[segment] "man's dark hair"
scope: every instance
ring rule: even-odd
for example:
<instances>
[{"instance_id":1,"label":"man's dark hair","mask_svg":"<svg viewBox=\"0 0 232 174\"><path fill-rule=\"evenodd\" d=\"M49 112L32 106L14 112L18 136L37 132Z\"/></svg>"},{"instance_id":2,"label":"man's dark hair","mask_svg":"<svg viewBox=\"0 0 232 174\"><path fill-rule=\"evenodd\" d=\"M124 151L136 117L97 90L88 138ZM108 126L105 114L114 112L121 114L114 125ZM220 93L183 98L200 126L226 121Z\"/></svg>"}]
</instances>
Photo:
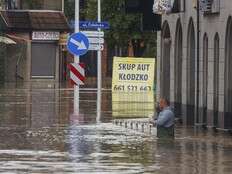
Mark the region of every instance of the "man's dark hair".
<instances>
[{"instance_id":1,"label":"man's dark hair","mask_svg":"<svg viewBox=\"0 0 232 174\"><path fill-rule=\"evenodd\" d=\"M163 99L166 103L169 107L170 106L170 102L167 98L163 98Z\"/></svg>"}]
</instances>

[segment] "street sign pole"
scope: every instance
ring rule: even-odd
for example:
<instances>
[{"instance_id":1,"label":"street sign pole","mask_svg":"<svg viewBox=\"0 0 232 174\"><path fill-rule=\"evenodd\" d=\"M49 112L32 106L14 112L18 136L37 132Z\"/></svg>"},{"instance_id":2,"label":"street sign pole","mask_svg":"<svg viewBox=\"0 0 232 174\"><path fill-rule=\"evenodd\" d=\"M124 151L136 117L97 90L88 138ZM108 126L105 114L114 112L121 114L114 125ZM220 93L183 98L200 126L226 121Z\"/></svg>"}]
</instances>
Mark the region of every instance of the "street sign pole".
<instances>
[{"instance_id":1,"label":"street sign pole","mask_svg":"<svg viewBox=\"0 0 232 174\"><path fill-rule=\"evenodd\" d=\"M76 85L74 87L74 114L77 115L79 114L79 87L80 86ZM79 31L79 0L75 0L75 33L78 33ZM78 63L77 64L81 61L79 61L79 56L75 55L74 58L74 63Z\"/></svg>"},{"instance_id":2,"label":"street sign pole","mask_svg":"<svg viewBox=\"0 0 232 174\"><path fill-rule=\"evenodd\" d=\"M101 58L101 50L98 50L98 90L101 90L102 86L102 68L101 70L102 66L101 68L102 63ZM101 22L101 0L98 0L98 22ZM98 29L99 33L101 29L99 27ZM100 46L100 43L99 44Z\"/></svg>"},{"instance_id":3,"label":"street sign pole","mask_svg":"<svg viewBox=\"0 0 232 174\"><path fill-rule=\"evenodd\" d=\"M98 77L97 90L97 115L96 122L98 123L100 122L101 112L101 98L102 82L102 70L101 63L102 65L101 56L101 50L98 50L97 55L98 67L97 65L98 71L98 75L97 79ZM101 22L101 0L98 0L98 22ZM98 29L99 33L101 29L99 27ZM100 42L99 45L100 47ZM99 38L100 40L100 37Z\"/></svg>"}]
</instances>

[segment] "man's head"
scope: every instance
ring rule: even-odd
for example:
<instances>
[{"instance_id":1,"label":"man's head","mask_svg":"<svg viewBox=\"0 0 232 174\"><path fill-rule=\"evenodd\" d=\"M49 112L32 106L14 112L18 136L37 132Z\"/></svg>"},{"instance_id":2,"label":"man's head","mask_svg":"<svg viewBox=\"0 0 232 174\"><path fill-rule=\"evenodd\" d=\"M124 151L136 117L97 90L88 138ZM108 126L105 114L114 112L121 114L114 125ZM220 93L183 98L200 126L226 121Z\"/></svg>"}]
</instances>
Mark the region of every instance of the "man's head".
<instances>
[{"instance_id":1,"label":"man's head","mask_svg":"<svg viewBox=\"0 0 232 174\"><path fill-rule=\"evenodd\" d=\"M162 97L159 101L159 107L162 111L166 106L167 108L170 104L170 103L167 99L163 98Z\"/></svg>"}]
</instances>

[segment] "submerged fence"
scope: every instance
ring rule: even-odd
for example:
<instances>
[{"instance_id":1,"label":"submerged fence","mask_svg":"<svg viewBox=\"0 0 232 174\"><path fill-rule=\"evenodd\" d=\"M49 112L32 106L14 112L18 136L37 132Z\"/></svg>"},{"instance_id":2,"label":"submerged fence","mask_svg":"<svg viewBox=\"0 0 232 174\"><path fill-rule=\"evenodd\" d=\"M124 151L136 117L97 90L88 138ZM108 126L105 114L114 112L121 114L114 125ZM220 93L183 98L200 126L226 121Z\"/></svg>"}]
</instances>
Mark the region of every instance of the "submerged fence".
<instances>
[{"instance_id":1,"label":"submerged fence","mask_svg":"<svg viewBox=\"0 0 232 174\"><path fill-rule=\"evenodd\" d=\"M139 131L139 132L147 134L156 136L157 135L157 131L156 127L155 127L151 124L147 118L145 119L119 119L113 120L113 124L119 126L120 126L127 129L132 130Z\"/></svg>"}]
</instances>

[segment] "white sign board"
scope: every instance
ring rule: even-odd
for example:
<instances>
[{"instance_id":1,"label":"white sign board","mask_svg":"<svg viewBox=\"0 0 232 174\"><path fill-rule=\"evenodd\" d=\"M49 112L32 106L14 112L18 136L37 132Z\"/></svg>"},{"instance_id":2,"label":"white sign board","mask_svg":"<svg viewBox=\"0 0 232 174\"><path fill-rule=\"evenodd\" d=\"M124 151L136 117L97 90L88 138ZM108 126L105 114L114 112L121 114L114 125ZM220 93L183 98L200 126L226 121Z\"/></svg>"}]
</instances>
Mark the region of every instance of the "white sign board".
<instances>
[{"instance_id":1,"label":"white sign board","mask_svg":"<svg viewBox=\"0 0 232 174\"><path fill-rule=\"evenodd\" d=\"M41 31L34 31L32 34L32 40L59 40L60 38L60 32L56 32L46 31L45 32Z\"/></svg>"},{"instance_id":2,"label":"white sign board","mask_svg":"<svg viewBox=\"0 0 232 174\"><path fill-rule=\"evenodd\" d=\"M102 44L98 45L100 44L90 44L89 46L89 50L94 51L99 51L97 50L102 51L104 49L104 45L100 45Z\"/></svg>"},{"instance_id":3,"label":"white sign board","mask_svg":"<svg viewBox=\"0 0 232 174\"><path fill-rule=\"evenodd\" d=\"M103 44L104 43L104 39L102 38L90 38L92 37L88 38L90 44L92 43L95 44L93 43L98 44Z\"/></svg>"},{"instance_id":4,"label":"white sign board","mask_svg":"<svg viewBox=\"0 0 232 174\"><path fill-rule=\"evenodd\" d=\"M104 32L102 31L80 31L88 37L104 37Z\"/></svg>"}]
</instances>

